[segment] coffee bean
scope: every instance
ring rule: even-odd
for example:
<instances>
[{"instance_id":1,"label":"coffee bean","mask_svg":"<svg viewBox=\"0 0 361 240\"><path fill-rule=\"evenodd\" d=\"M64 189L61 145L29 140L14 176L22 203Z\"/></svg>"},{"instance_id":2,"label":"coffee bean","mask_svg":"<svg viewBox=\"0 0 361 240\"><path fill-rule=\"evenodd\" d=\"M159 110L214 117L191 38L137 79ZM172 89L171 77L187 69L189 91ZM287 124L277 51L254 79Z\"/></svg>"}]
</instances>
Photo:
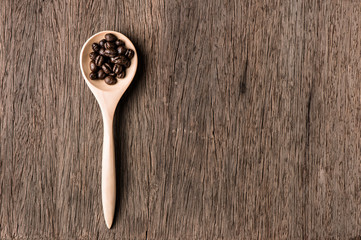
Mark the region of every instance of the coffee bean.
<instances>
[{"instance_id":1,"label":"coffee bean","mask_svg":"<svg viewBox=\"0 0 361 240\"><path fill-rule=\"evenodd\" d=\"M126 76L126 72L123 70L119 75L118 73L117 78L124 78Z\"/></svg>"},{"instance_id":2,"label":"coffee bean","mask_svg":"<svg viewBox=\"0 0 361 240\"><path fill-rule=\"evenodd\" d=\"M95 60L95 58L99 55L95 52L91 52L89 55L89 56L91 60Z\"/></svg>"},{"instance_id":3,"label":"coffee bean","mask_svg":"<svg viewBox=\"0 0 361 240\"><path fill-rule=\"evenodd\" d=\"M112 58L106 57L106 61L105 62L110 64L113 65L112 61L111 63L111 59Z\"/></svg>"},{"instance_id":4,"label":"coffee bean","mask_svg":"<svg viewBox=\"0 0 361 240\"><path fill-rule=\"evenodd\" d=\"M103 47L104 47L104 45L106 42L105 38L104 40L103 38L99 43L100 46Z\"/></svg>"},{"instance_id":5,"label":"coffee bean","mask_svg":"<svg viewBox=\"0 0 361 240\"><path fill-rule=\"evenodd\" d=\"M109 33L105 35L105 37L106 41L111 42L113 42L117 40L117 37L113 34Z\"/></svg>"},{"instance_id":6,"label":"coffee bean","mask_svg":"<svg viewBox=\"0 0 361 240\"><path fill-rule=\"evenodd\" d=\"M120 74L123 70L123 66L119 64L115 64L113 67L113 72L116 74Z\"/></svg>"},{"instance_id":7,"label":"coffee bean","mask_svg":"<svg viewBox=\"0 0 361 240\"><path fill-rule=\"evenodd\" d=\"M125 54L126 57L128 57L128 59L132 59L134 56L134 51L132 49L128 49Z\"/></svg>"},{"instance_id":8,"label":"coffee bean","mask_svg":"<svg viewBox=\"0 0 361 240\"><path fill-rule=\"evenodd\" d=\"M116 45L119 46L125 46L125 42L122 40L119 39L116 41Z\"/></svg>"},{"instance_id":9,"label":"coffee bean","mask_svg":"<svg viewBox=\"0 0 361 240\"><path fill-rule=\"evenodd\" d=\"M98 52L99 51L101 47L98 45L100 44L94 43L92 44L92 48L94 52Z\"/></svg>"},{"instance_id":10,"label":"coffee bean","mask_svg":"<svg viewBox=\"0 0 361 240\"><path fill-rule=\"evenodd\" d=\"M91 72L89 75L90 79L94 80L97 79L97 74L95 72Z\"/></svg>"},{"instance_id":11,"label":"coffee bean","mask_svg":"<svg viewBox=\"0 0 361 240\"><path fill-rule=\"evenodd\" d=\"M113 76L107 76L105 79L105 83L109 85L113 85L117 83L116 77L115 79Z\"/></svg>"},{"instance_id":12,"label":"coffee bean","mask_svg":"<svg viewBox=\"0 0 361 240\"><path fill-rule=\"evenodd\" d=\"M105 52L105 50L106 49L102 48L99 50L99 54L104 56Z\"/></svg>"},{"instance_id":13,"label":"coffee bean","mask_svg":"<svg viewBox=\"0 0 361 240\"><path fill-rule=\"evenodd\" d=\"M108 74L110 75L108 76L112 76L115 77L117 75L113 72Z\"/></svg>"},{"instance_id":14,"label":"coffee bean","mask_svg":"<svg viewBox=\"0 0 361 240\"><path fill-rule=\"evenodd\" d=\"M106 42L104 45L105 49L107 49L116 48L116 44L113 42Z\"/></svg>"},{"instance_id":15,"label":"coffee bean","mask_svg":"<svg viewBox=\"0 0 361 240\"><path fill-rule=\"evenodd\" d=\"M100 69L97 74L98 79L103 79L107 76L103 70L101 69Z\"/></svg>"},{"instance_id":16,"label":"coffee bean","mask_svg":"<svg viewBox=\"0 0 361 240\"><path fill-rule=\"evenodd\" d=\"M115 49L111 48L112 49L107 49L104 51L104 55L108 57L115 57L117 55L117 51Z\"/></svg>"},{"instance_id":17,"label":"coffee bean","mask_svg":"<svg viewBox=\"0 0 361 240\"><path fill-rule=\"evenodd\" d=\"M92 72L96 72L98 69L98 68L93 60L92 62L91 60L90 65L90 69Z\"/></svg>"},{"instance_id":18,"label":"coffee bean","mask_svg":"<svg viewBox=\"0 0 361 240\"><path fill-rule=\"evenodd\" d=\"M111 73L112 71L112 66L111 68L110 64L106 63L105 62L102 66L103 71L107 74Z\"/></svg>"},{"instance_id":19,"label":"coffee bean","mask_svg":"<svg viewBox=\"0 0 361 240\"><path fill-rule=\"evenodd\" d=\"M100 67L101 66L103 65L104 61L104 57L102 55L98 55L95 60L95 64Z\"/></svg>"},{"instance_id":20,"label":"coffee bean","mask_svg":"<svg viewBox=\"0 0 361 240\"><path fill-rule=\"evenodd\" d=\"M127 49L125 46L120 46L117 48L118 54L123 55L126 53Z\"/></svg>"},{"instance_id":21,"label":"coffee bean","mask_svg":"<svg viewBox=\"0 0 361 240\"><path fill-rule=\"evenodd\" d=\"M120 57L121 56L118 56L110 58L111 62L115 64L117 64L116 60L117 61L118 61Z\"/></svg>"},{"instance_id":22,"label":"coffee bean","mask_svg":"<svg viewBox=\"0 0 361 240\"><path fill-rule=\"evenodd\" d=\"M131 64L131 61L129 60L127 61L123 64L122 65L127 68L129 68Z\"/></svg>"},{"instance_id":23,"label":"coffee bean","mask_svg":"<svg viewBox=\"0 0 361 240\"><path fill-rule=\"evenodd\" d=\"M111 60L114 64L118 64L128 67L130 66L130 62L128 58L124 56L117 56L113 58L111 58Z\"/></svg>"},{"instance_id":24,"label":"coffee bean","mask_svg":"<svg viewBox=\"0 0 361 240\"><path fill-rule=\"evenodd\" d=\"M124 41L123 41L119 39L115 41L115 44L118 46L124 46L125 45Z\"/></svg>"}]
</instances>

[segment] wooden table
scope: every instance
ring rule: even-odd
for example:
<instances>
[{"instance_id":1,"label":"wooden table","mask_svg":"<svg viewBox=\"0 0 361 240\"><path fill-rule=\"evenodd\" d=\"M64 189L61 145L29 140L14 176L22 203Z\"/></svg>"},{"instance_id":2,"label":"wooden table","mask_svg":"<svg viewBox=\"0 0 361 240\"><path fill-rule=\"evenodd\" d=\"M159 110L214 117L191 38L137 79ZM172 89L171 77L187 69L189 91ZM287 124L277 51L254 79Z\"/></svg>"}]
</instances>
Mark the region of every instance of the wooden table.
<instances>
[{"instance_id":1,"label":"wooden table","mask_svg":"<svg viewBox=\"0 0 361 240\"><path fill-rule=\"evenodd\" d=\"M220 1L130 1L22 1L2 0L0 10L0 212L0 239L350 239L361 239L361 60L361 6L358 0L293 1ZM114 128L117 166L117 204L114 224L111 230L106 229L102 212L100 185L102 139L103 130L100 110L95 99L82 78L79 66L79 53L83 44L92 34L105 29L120 31L134 42L139 53L139 68L133 83L121 100L116 111Z\"/></svg>"}]
</instances>

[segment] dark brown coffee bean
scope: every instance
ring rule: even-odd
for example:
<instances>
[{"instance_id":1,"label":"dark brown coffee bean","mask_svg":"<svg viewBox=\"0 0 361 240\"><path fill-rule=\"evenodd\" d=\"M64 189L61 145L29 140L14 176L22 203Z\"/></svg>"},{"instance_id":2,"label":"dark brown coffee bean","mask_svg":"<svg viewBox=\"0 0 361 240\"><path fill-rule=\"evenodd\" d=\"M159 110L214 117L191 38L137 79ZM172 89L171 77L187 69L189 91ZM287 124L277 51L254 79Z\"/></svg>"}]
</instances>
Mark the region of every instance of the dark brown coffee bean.
<instances>
[{"instance_id":1,"label":"dark brown coffee bean","mask_svg":"<svg viewBox=\"0 0 361 240\"><path fill-rule=\"evenodd\" d=\"M105 38L104 40L103 38L99 43L100 46L103 47L104 47L104 45L106 42Z\"/></svg>"},{"instance_id":2,"label":"dark brown coffee bean","mask_svg":"<svg viewBox=\"0 0 361 240\"><path fill-rule=\"evenodd\" d=\"M98 69L98 68L93 60L92 62L91 60L90 65L90 69L92 72L96 72Z\"/></svg>"},{"instance_id":3,"label":"dark brown coffee bean","mask_svg":"<svg viewBox=\"0 0 361 240\"><path fill-rule=\"evenodd\" d=\"M108 58L107 56L107 64L108 62L111 66L112 65L113 68L113 64L114 64L111 59L113 58Z\"/></svg>"},{"instance_id":4,"label":"dark brown coffee bean","mask_svg":"<svg viewBox=\"0 0 361 240\"><path fill-rule=\"evenodd\" d=\"M123 70L119 75L118 73L117 78L124 78L126 76L126 72Z\"/></svg>"},{"instance_id":5,"label":"dark brown coffee bean","mask_svg":"<svg viewBox=\"0 0 361 240\"><path fill-rule=\"evenodd\" d=\"M120 46L117 48L118 54L123 55L126 53L127 49L125 46Z\"/></svg>"},{"instance_id":6,"label":"dark brown coffee bean","mask_svg":"<svg viewBox=\"0 0 361 240\"><path fill-rule=\"evenodd\" d=\"M104 51L104 55L108 57L114 57L118 54L116 50L112 48L111 49L107 49Z\"/></svg>"},{"instance_id":7,"label":"dark brown coffee bean","mask_svg":"<svg viewBox=\"0 0 361 240\"><path fill-rule=\"evenodd\" d=\"M128 59L132 59L134 56L134 51L132 49L128 49L125 54L126 57L128 57Z\"/></svg>"},{"instance_id":8,"label":"dark brown coffee bean","mask_svg":"<svg viewBox=\"0 0 361 240\"><path fill-rule=\"evenodd\" d=\"M112 71L112 66L111 68L110 64L106 63L105 62L102 66L103 71L107 74L111 73Z\"/></svg>"},{"instance_id":9,"label":"dark brown coffee bean","mask_svg":"<svg viewBox=\"0 0 361 240\"><path fill-rule=\"evenodd\" d=\"M113 72L116 74L120 74L123 70L123 66L119 64L115 64L113 67Z\"/></svg>"},{"instance_id":10,"label":"dark brown coffee bean","mask_svg":"<svg viewBox=\"0 0 361 240\"><path fill-rule=\"evenodd\" d=\"M95 60L95 58L99 55L95 52L91 52L89 55L89 56L91 60Z\"/></svg>"},{"instance_id":11,"label":"dark brown coffee bean","mask_svg":"<svg viewBox=\"0 0 361 240\"><path fill-rule=\"evenodd\" d=\"M130 66L130 62L128 58L124 56L115 56L117 57L111 58L111 61L115 64L119 64L124 66L128 66L128 67Z\"/></svg>"},{"instance_id":12,"label":"dark brown coffee bean","mask_svg":"<svg viewBox=\"0 0 361 240\"><path fill-rule=\"evenodd\" d=\"M101 69L100 69L97 74L98 79L103 79L107 76L103 70Z\"/></svg>"},{"instance_id":13,"label":"dark brown coffee bean","mask_svg":"<svg viewBox=\"0 0 361 240\"><path fill-rule=\"evenodd\" d=\"M105 49L107 49L116 48L116 44L113 42L106 42L104 45Z\"/></svg>"},{"instance_id":14,"label":"dark brown coffee bean","mask_svg":"<svg viewBox=\"0 0 361 240\"><path fill-rule=\"evenodd\" d=\"M89 75L90 79L94 80L97 79L97 73L93 72L92 71Z\"/></svg>"},{"instance_id":15,"label":"dark brown coffee bean","mask_svg":"<svg viewBox=\"0 0 361 240\"><path fill-rule=\"evenodd\" d=\"M115 79L113 76L107 76L105 79L105 83L109 85L113 85L117 83L116 77Z\"/></svg>"},{"instance_id":16,"label":"dark brown coffee bean","mask_svg":"<svg viewBox=\"0 0 361 240\"><path fill-rule=\"evenodd\" d=\"M126 68L129 68L131 64L131 61L129 60L127 61L122 65Z\"/></svg>"},{"instance_id":17,"label":"dark brown coffee bean","mask_svg":"<svg viewBox=\"0 0 361 240\"><path fill-rule=\"evenodd\" d=\"M104 57L102 55L98 55L95 60L95 64L100 67L101 66L103 65L104 61Z\"/></svg>"},{"instance_id":18,"label":"dark brown coffee bean","mask_svg":"<svg viewBox=\"0 0 361 240\"><path fill-rule=\"evenodd\" d=\"M108 74L110 75L108 76L112 76L115 77L117 75L113 72Z\"/></svg>"},{"instance_id":19,"label":"dark brown coffee bean","mask_svg":"<svg viewBox=\"0 0 361 240\"><path fill-rule=\"evenodd\" d=\"M101 47L98 45L100 44L94 43L92 44L92 48L94 52L98 52L99 51Z\"/></svg>"},{"instance_id":20,"label":"dark brown coffee bean","mask_svg":"<svg viewBox=\"0 0 361 240\"><path fill-rule=\"evenodd\" d=\"M118 56L110 58L112 63L117 64L118 59L119 61L120 56Z\"/></svg>"},{"instance_id":21,"label":"dark brown coffee bean","mask_svg":"<svg viewBox=\"0 0 361 240\"><path fill-rule=\"evenodd\" d=\"M117 40L117 37L113 34L109 33L105 35L105 37L106 41L111 42L113 42Z\"/></svg>"},{"instance_id":22,"label":"dark brown coffee bean","mask_svg":"<svg viewBox=\"0 0 361 240\"><path fill-rule=\"evenodd\" d=\"M104 56L105 52L105 50L106 49L102 48L99 50L99 54Z\"/></svg>"},{"instance_id":23,"label":"dark brown coffee bean","mask_svg":"<svg viewBox=\"0 0 361 240\"><path fill-rule=\"evenodd\" d=\"M119 39L115 41L115 44L118 46L124 46L125 45L124 41L123 41Z\"/></svg>"}]
</instances>

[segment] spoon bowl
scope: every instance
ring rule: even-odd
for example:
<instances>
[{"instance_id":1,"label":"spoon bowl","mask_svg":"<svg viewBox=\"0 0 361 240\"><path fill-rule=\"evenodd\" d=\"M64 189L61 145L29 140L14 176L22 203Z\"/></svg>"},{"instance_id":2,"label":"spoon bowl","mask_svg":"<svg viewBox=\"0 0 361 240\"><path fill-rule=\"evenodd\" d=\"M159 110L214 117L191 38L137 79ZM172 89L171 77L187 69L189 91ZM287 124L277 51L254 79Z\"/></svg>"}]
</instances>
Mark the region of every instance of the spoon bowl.
<instances>
[{"instance_id":1,"label":"spoon bowl","mask_svg":"<svg viewBox=\"0 0 361 240\"><path fill-rule=\"evenodd\" d=\"M135 75L137 67L138 62L137 53L135 48L132 42L124 35L118 32L112 31L103 31L95 34L88 39L83 46L80 55L80 64L82 75L90 88L89 84L98 89L104 91L119 91L122 89L127 88L133 79ZM134 57L132 58L130 67L126 69L126 77L122 79L118 79L118 82L114 85L110 85L106 84L104 80L91 80L88 75L91 73L90 66L89 67L90 62L89 53L93 52L92 47L93 42L98 42L103 39L107 33L112 33L121 40L125 42L126 48L134 50Z\"/></svg>"},{"instance_id":2,"label":"spoon bowl","mask_svg":"<svg viewBox=\"0 0 361 240\"><path fill-rule=\"evenodd\" d=\"M113 118L116 107L120 99L134 78L136 72L138 61L137 53L135 47L129 39L121 33L113 31L103 31L95 34L86 41L81 50L80 57L80 66L83 77L86 83L94 95L98 102L102 113L104 130L102 161L102 178L101 182L103 211L106 225L110 229L112 224L114 215L116 196L115 156L114 151L113 128ZM134 50L134 57L132 58L130 67L126 69L126 76L122 79L117 79L117 83L113 85L106 84L104 80L93 80L89 78L90 71L90 59L89 55L92 51L92 44L101 40L104 39L107 33L112 33L119 39L125 42L125 48Z\"/></svg>"}]
</instances>

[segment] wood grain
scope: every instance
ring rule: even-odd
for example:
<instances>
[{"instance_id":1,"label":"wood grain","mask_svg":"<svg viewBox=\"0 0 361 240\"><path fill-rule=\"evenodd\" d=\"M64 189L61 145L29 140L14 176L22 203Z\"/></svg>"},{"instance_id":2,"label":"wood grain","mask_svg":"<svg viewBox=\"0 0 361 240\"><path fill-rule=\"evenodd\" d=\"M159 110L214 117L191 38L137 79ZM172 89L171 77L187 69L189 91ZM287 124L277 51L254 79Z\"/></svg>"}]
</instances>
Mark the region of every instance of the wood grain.
<instances>
[{"instance_id":1,"label":"wood grain","mask_svg":"<svg viewBox=\"0 0 361 240\"><path fill-rule=\"evenodd\" d=\"M359 239L361 234L361 110L361 5L357 0L293 1L260 0L252 1L161 1L157 0L93 1L20 1L2 0L0 13L0 239ZM100 109L81 76L78 59L81 47L88 37L97 32L106 29L120 31L133 41L139 53L139 68L133 83L119 103L116 113L114 129L117 161L118 195L114 226L109 231L104 224L101 206L100 181L102 126Z\"/></svg>"}]
</instances>

